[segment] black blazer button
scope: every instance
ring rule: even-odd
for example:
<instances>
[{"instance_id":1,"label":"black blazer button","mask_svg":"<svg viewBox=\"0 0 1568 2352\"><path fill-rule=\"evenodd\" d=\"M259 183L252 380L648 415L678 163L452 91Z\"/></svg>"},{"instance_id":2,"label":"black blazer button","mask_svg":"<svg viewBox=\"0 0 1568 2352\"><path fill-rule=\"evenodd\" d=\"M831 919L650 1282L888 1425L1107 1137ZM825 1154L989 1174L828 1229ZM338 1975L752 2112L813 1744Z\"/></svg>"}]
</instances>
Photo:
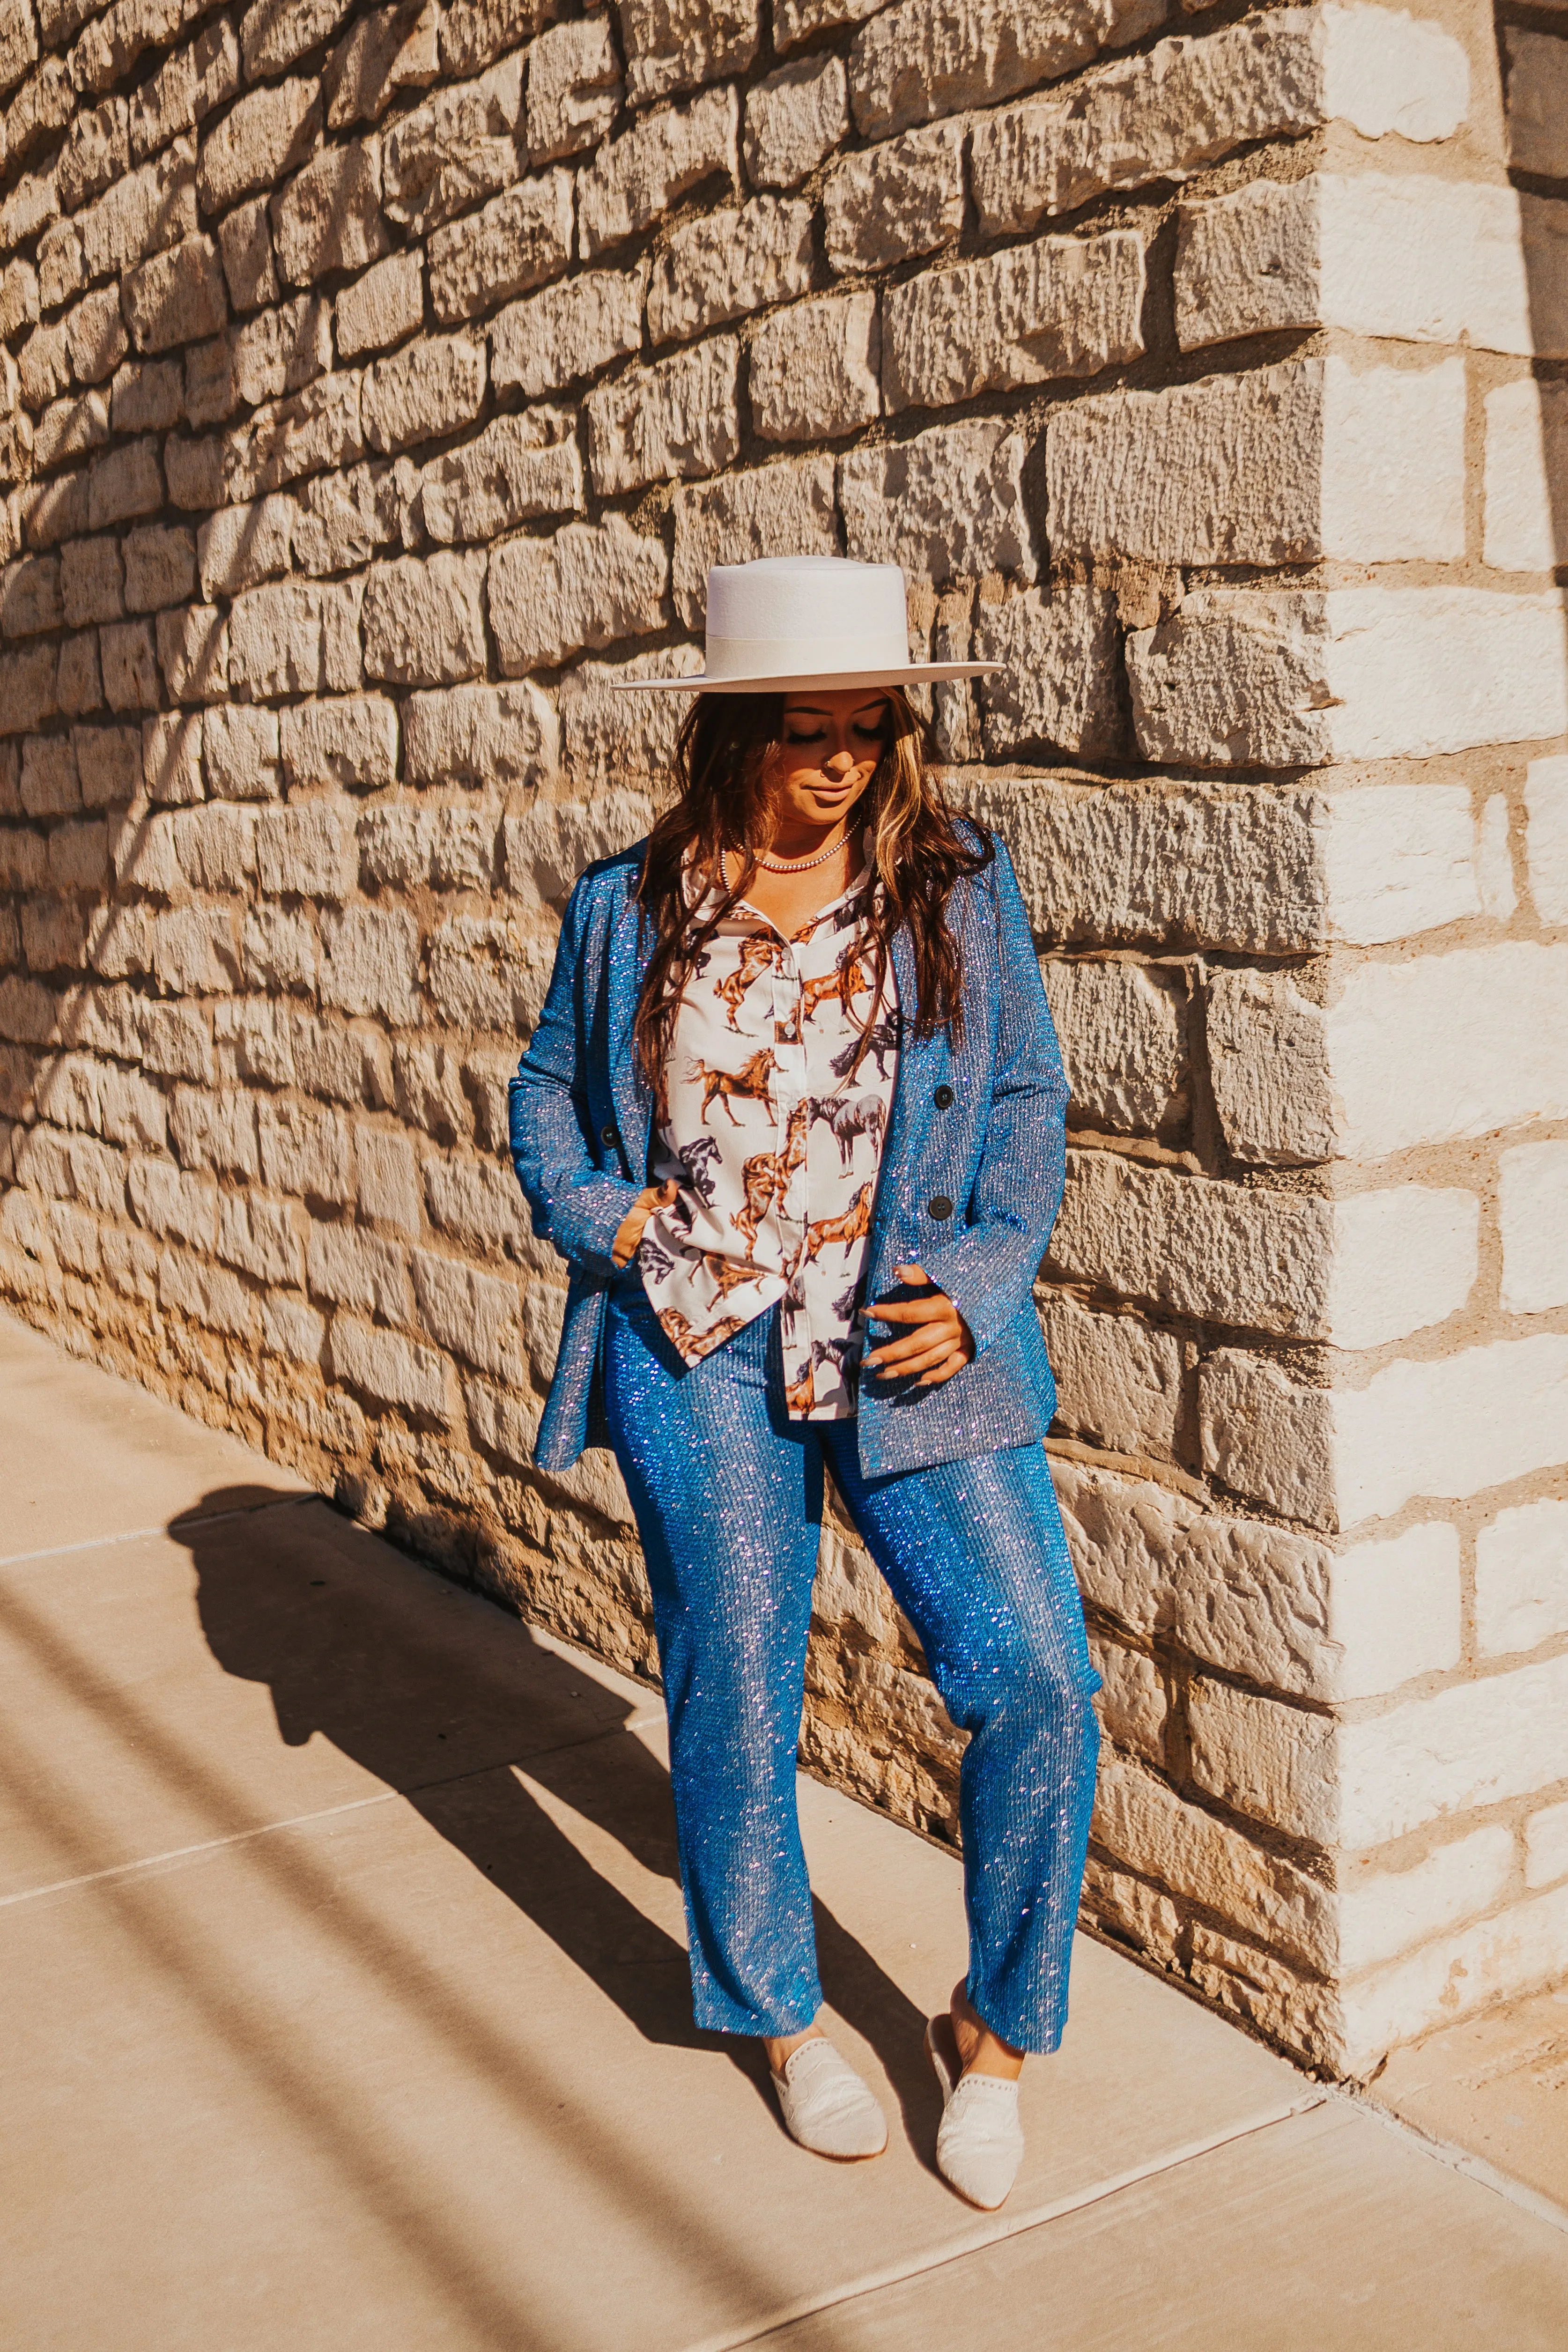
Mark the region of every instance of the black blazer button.
<instances>
[{"instance_id":1,"label":"black blazer button","mask_svg":"<svg viewBox=\"0 0 1568 2352\"><path fill-rule=\"evenodd\" d=\"M933 1220L943 1221L950 1219L953 1213L953 1202L946 1196L937 1195L928 1202L928 1213Z\"/></svg>"},{"instance_id":2,"label":"black blazer button","mask_svg":"<svg viewBox=\"0 0 1568 2352\"><path fill-rule=\"evenodd\" d=\"M945 1083L935 1087L932 1098L936 1108L944 1109L952 1106L954 1099L953 1088Z\"/></svg>"},{"instance_id":3,"label":"black blazer button","mask_svg":"<svg viewBox=\"0 0 1568 2352\"><path fill-rule=\"evenodd\" d=\"M612 1125L606 1125L601 1130L601 1140L607 1145L614 1145L616 1140L616 1129Z\"/></svg>"}]
</instances>

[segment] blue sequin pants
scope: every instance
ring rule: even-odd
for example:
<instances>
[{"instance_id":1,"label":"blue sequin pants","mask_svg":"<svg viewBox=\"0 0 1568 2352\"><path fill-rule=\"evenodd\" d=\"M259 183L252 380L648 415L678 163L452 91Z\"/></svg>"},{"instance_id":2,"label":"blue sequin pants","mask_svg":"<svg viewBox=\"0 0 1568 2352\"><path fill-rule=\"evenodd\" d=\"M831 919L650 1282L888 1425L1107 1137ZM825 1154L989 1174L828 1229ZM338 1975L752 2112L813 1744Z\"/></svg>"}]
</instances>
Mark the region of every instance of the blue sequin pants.
<instances>
[{"instance_id":1,"label":"blue sequin pants","mask_svg":"<svg viewBox=\"0 0 1568 2352\"><path fill-rule=\"evenodd\" d=\"M774 1311L760 1317L696 1367L683 1366L638 1288L612 1292L606 1321L603 1388L611 1439L637 1519L649 1576L670 1731L671 1765L697 2022L704 2030L782 2037L807 2027L821 2005L809 1885L798 1827L795 1775L826 1463L864 1541L917 1633L949 1717L971 1736L962 1769L960 1805L971 1957L966 1987L974 2010L1001 2039L1028 2052L1054 2051L1065 2022L1070 1947L1085 1860L1099 1741L1082 1612L1045 1454L1037 1445L994 1452L923 1470L867 1479L859 1470L854 1422L791 1423L785 1412Z\"/></svg>"}]
</instances>

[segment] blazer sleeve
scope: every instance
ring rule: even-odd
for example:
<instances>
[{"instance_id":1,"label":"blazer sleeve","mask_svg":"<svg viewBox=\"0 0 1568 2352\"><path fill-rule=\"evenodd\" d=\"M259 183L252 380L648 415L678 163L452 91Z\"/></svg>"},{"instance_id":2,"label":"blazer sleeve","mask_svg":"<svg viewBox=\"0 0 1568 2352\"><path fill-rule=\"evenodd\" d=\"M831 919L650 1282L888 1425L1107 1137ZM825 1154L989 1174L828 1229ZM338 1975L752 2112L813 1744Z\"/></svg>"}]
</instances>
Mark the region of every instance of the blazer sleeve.
<instances>
[{"instance_id":1,"label":"blazer sleeve","mask_svg":"<svg viewBox=\"0 0 1568 2352\"><path fill-rule=\"evenodd\" d=\"M513 1166L531 1212L533 1234L550 1242L568 1263L603 1279L614 1275L613 1239L640 1192L616 1167L604 1168L588 1097L586 1076L593 992L590 984L592 889L588 877L578 883L568 904L545 1003L533 1036L509 1087L510 1139Z\"/></svg>"},{"instance_id":2,"label":"blazer sleeve","mask_svg":"<svg viewBox=\"0 0 1568 2352\"><path fill-rule=\"evenodd\" d=\"M993 1093L981 1155L968 1205L969 1225L921 1261L931 1281L953 1301L982 1350L1002 1332L1028 1300L1060 1205L1065 1173L1065 1114L1069 1090L1021 894L1006 848L998 842L992 869L996 901L1000 999Z\"/></svg>"}]
</instances>

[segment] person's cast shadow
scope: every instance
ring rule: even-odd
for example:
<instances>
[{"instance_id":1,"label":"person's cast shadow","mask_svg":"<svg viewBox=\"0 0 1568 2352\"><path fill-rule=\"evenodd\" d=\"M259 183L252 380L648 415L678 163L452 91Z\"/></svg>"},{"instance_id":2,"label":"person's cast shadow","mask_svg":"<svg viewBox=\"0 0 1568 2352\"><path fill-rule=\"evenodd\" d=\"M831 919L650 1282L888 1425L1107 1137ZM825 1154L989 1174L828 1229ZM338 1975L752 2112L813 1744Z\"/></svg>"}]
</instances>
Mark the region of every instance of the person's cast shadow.
<instances>
[{"instance_id":1,"label":"person's cast shadow","mask_svg":"<svg viewBox=\"0 0 1568 2352\"><path fill-rule=\"evenodd\" d=\"M281 1738L301 1746L317 1732L388 1786L533 1921L650 2042L725 2053L755 2084L776 2116L760 2042L700 2032L692 2022L686 1948L603 1876L512 1772L513 1764L564 1807L614 1839L648 1873L679 1883L673 1810L666 1768L626 1726L634 1710L574 1664L534 1642L525 1628L346 1522L325 1503L300 1503L250 1487L213 1490L171 1529L194 1558L200 1622L213 1656L227 1674L268 1686ZM815 1910L824 1999L877 2053L899 2099L911 2142L929 2162L941 2103L923 2048L924 2015L819 1900Z\"/></svg>"}]
</instances>

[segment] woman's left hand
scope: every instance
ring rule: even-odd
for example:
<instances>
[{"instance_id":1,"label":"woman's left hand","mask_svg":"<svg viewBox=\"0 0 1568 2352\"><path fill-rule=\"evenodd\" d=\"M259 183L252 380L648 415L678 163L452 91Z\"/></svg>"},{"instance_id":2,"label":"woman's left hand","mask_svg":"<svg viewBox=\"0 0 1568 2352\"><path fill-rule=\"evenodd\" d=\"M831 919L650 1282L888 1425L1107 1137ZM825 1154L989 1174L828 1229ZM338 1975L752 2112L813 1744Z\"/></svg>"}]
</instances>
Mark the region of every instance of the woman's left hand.
<instances>
[{"instance_id":1,"label":"woman's left hand","mask_svg":"<svg viewBox=\"0 0 1568 2352\"><path fill-rule=\"evenodd\" d=\"M976 1351L972 1332L951 1299L934 1287L927 1297L896 1302L878 1302L868 1309L870 1319L913 1327L907 1336L881 1344L863 1360L881 1379L916 1377L915 1385L940 1385L973 1359ZM917 1264L894 1267L895 1279L908 1286L927 1286L930 1278Z\"/></svg>"}]
</instances>

